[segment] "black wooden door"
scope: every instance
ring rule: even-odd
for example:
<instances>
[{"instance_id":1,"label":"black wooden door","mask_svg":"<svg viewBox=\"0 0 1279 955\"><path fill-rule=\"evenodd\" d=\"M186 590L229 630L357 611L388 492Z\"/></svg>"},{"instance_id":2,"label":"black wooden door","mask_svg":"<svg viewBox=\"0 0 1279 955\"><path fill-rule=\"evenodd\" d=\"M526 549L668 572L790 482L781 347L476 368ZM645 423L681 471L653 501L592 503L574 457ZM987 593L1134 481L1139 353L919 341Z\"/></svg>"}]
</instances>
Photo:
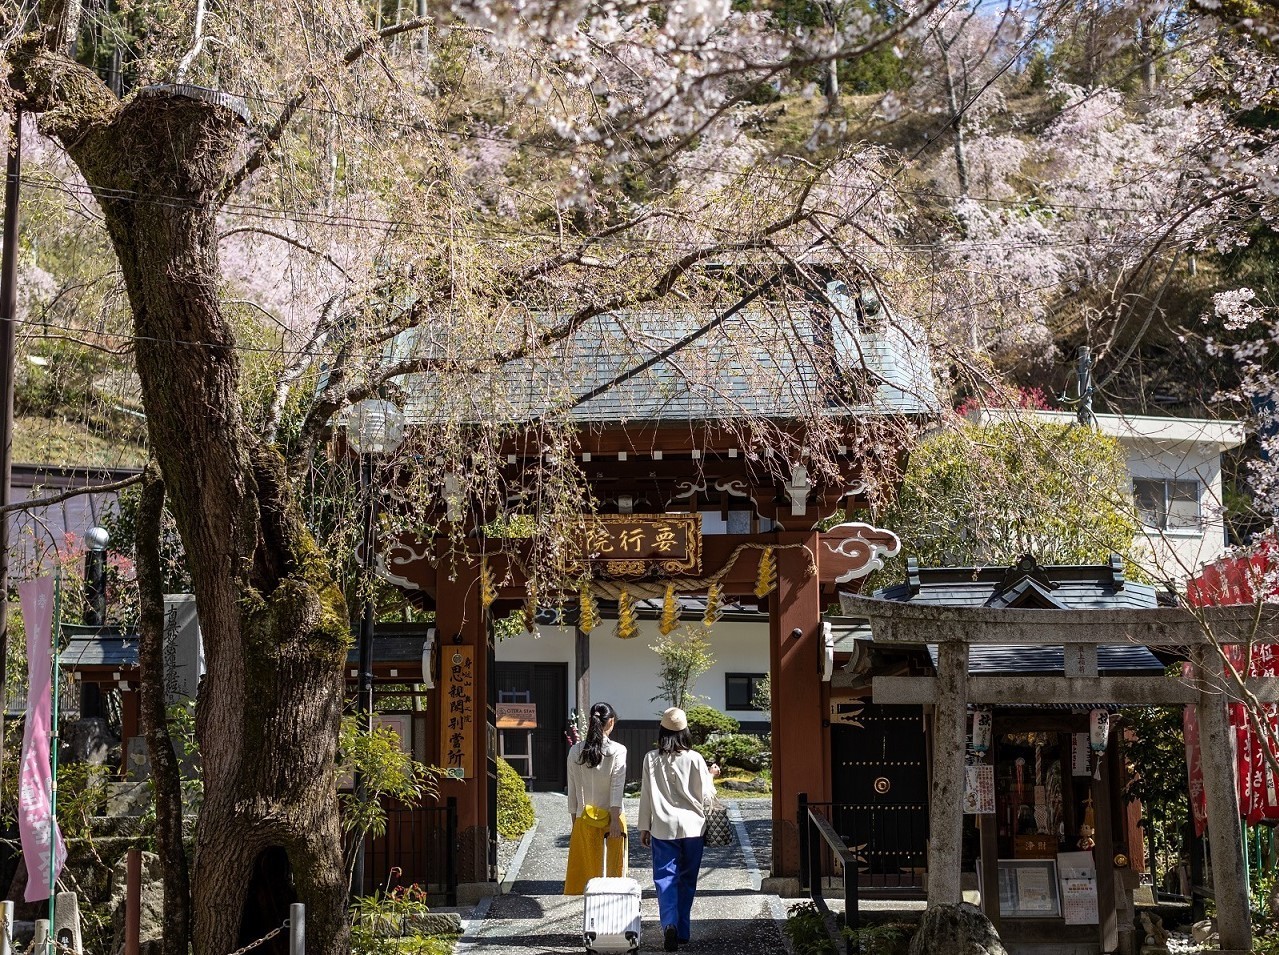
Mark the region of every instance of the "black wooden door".
<instances>
[{"instance_id":1,"label":"black wooden door","mask_svg":"<svg viewBox=\"0 0 1279 955\"><path fill-rule=\"evenodd\" d=\"M568 746L564 736L567 720L568 667L566 663L502 662L495 664L496 693L529 691L532 702L537 705L538 726L532 735L532 778L529 788L540 791L562 791L566 786L566 762Z\"/></svg>"},{"instance_id":2,"label":"black wooden door","mask_svg":"<svg viewBox=\"0 0 1279 955\"><path fill-rule=\"evenodd\" d=\"M861 725L836 725L832 727L833 767L832 823L850 847L861 847L863 885L902 888L920 887L925 868L928 815L926 751L922 707L867 704L856 718Z\"/></svg>"}]
</instances>

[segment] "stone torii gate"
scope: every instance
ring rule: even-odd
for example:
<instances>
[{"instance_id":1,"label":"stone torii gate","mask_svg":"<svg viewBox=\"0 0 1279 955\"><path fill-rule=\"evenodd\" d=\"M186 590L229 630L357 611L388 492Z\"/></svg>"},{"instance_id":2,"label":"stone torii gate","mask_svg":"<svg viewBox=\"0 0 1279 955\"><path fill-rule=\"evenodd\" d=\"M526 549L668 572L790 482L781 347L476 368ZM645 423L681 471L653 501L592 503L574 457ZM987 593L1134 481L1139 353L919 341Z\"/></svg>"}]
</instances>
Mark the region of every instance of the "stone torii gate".
<instances>
[{"instance_id":1,"label":"stone torii gate","mask_svg":"<svg viewBox=\"0 0 1279 955\"><path fill-rule=\"evenodd\" d=\"M1243 847L1239 824L1234 765L1225 704L1232 689L1223 669L1222 646L1279 642L1279 606L1209 607L1191 611L1179 609L1077 611L924 606L863 597L843 598L847 616L869 619L875 644L921 647L938 645L937 677L874 677L871 690L876 703L933 704L935 722L934 757L931 781L928 903L933 905L960 901L961 844L968 704L1042 703L1063 704L1196 705L1200 725L1202 765L1212 843L1218 926L1222 951L1249 952L1252 944ZM1009 646L1063 646L1065 665L1062 676L1005 677L968 675L968 648L978 644ZM1097 647L1127 643L1184 650L1195 664L1195 678L1189 681L1161 676L1099 677ZM1245 689L1260 702L1279 702L1279 678L1249 678ZM1104 950L1113 950L1116 925L1102 926Z\"/></svg>"}]
</instances>

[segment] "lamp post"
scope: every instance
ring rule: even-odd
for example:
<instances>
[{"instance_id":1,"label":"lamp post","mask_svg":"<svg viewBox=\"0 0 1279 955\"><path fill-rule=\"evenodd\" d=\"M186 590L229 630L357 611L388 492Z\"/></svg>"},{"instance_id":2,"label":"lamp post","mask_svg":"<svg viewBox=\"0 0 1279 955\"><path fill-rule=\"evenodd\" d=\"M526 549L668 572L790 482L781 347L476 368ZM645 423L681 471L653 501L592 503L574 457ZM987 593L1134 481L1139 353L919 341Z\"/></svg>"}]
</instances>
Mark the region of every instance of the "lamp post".
<instances>
[{"instance_id":1,"label":"lamp post","mask_svg":"<svg viewBox=\"0 0 1279 955\"><path fill-rule=\"evenodd\" d=\"M359 662L357 709L362 729L367 733L372 731L373 670L372 665L374 627L376 611L372 582L373 555L375 544L376 505L372 474L374 456L393 453L403 441L405 423L403 414L392 402L380 399L367 399L353 405L344 417L348 443L359 457L360 488L362 497L364 590L362 597L362 614L358 648ZM360 833L355 853L352 877L352 893L358 895L364 891L364 835ZM357 799L364 800L364 783L361 775L357 773L355 780Z\"/></svg>"},{"instance_id":2,"label":"lamp post","mask_svg":"<svg viewBox=\"0 0 1279 955\"><path fill-rule=\"evenodd\" d=\"M84 534L85 554L83 623L89 626L102 627L106 625L107 600L106 565L106 551L110 538L107 529L95 525ZM88 681L80 683L80 717L98 717L102 715L101 692L99 685Z\"/></svg>"}]
</instances>

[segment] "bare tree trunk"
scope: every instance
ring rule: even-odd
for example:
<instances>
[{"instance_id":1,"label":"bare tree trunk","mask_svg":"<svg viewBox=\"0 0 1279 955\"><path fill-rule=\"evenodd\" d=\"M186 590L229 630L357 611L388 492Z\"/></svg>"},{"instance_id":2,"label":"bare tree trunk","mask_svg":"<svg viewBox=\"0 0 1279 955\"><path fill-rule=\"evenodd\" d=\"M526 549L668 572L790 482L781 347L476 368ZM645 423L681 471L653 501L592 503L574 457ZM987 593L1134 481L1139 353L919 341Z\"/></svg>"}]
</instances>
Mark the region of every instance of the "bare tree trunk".
<instances>
[{"instance_id":1,"label":"bare tree trunk","mask_svg":"<svg viewBox=\"0 0 1279 955\"><path fill-rule=\"evenodd\" d=\"M46 53L19 50L12 61L20 85L42 116L45 131L60 138L97 197L123 277L134 320L136 362L152 446L187 557L199 610L207 667L196 711L205 787L192 876L194 955L222 955L282 924L292 900L307 903L309 953L339 955L349 949L335 765L349 624L343 596L290 498L283 460L246 426L241 416L237 343L218 302L217 218L223 186L243 156L249 132L239 116L219 106L160 90L121 104L92 72Z\"/></svg>"},{"instance_id":2,"label":"bare tree trunk","mask_svg":"<svg viewBox=\"0 0 1279 955\"><path fill-rule=\"evenodd\" d=\"M168 730L165 693L166 684L163 649L164 611L160 551L161 517L164 506L164 483L154 462L146 469L138 516L135 552L140 601L139 662L141 673L141 721L149 752L156 807L156 838L163 874L164 916L163 955L187 955L191 932L190 916L191 906L188 860L183 839L183 813L180 769Z\"/></svg>"},{"instance_id":3,"label":"bare tree trunk","mask_svg":"<svg viewBox=\"0 0 1279 955\"><path fill-rule=\"evenodd\" d=\"M1153 45L1151 35L1151 22L1149 17L1139 16L1137 22L1138 42L1140 57L1143 92L1148 96L1153 96L1156 90L1156 70Z\"/></svg>"},{"instance_id":4,"label":"bare tree trunk","mask_svg":"<svg viewBox=\"0 0 1279 955\"><path fill-rule=\"evenodd\" d=\"M969 172L966 156L964 120L961 111L957 86L952 70L948 46L938 35L936 37L941 55L947 100L947 104L954 129L953 149L957 176L962 197L968 197L970 189Z\"/></svg>"}]
</instances>

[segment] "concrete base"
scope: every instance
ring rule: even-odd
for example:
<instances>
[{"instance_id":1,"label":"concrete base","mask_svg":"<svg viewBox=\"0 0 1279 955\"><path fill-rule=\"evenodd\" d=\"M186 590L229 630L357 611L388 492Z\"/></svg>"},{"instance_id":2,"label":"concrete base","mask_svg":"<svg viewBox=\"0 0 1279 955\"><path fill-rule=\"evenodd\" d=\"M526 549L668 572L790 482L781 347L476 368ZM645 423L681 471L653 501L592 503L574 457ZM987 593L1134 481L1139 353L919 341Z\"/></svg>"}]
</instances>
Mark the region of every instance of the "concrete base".
<instances>
[{"instance_id":1,"label":"concrete base","mask_svg":"<svg viewBox=\"0 0 1279 955\"><path fill-rule=\"evenodd\" d=\"M806 894L802 888L799 878L795 877L784 877L768 876L761 879L761 891L765 894L774 894L782 898L800 898Z\"/></svg>"},{"instance_id":2,"label":"concrete base","mask_svg":"<svg viewBox=\"0 0 1279 955\"><path fill-rule=\"evenodd\" d=\"M459 906L468 906L476 904L484 897L500 895L500 882L470 882L468 883L459 883L457 890L457 899Z\"/></svg>"}]
</instances>

